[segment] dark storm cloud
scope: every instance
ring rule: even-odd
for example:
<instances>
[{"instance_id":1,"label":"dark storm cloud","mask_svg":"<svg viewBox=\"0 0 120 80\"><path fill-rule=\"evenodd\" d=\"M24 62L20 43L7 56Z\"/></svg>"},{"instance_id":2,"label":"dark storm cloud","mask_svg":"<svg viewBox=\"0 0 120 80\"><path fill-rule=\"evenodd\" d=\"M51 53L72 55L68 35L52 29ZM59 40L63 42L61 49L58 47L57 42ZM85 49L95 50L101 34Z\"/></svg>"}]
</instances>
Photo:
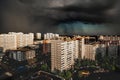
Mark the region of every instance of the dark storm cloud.
<instances>
[{"instance_id":1,"label":"dark storm cloud","mask_svg":"<svg viewBox=\"0 0 120 80\"><path fill-rule=\"evenodd\" d=\"M107 24L111 23L113 25L105 25L108 26L108 32L114 33L115 32L115 30L118 35L119 31L117 31L119 27L118 27L120 19L119 13L120 8L119 7L120 1L118 0L0 0L0 25L1 27L0 32L14 31L33 32L39 32L37 31L44 32L49 32L68 33L80 33L75 29L74 28L74 23L76 21L81 21L83 22L93 24L91 23L98 24ZM64 24L65 22L65 26L63 27L57 27L57 25L62 24ZM84 34L86 30L85 31L81 26L80 31ZM114 29L114 24L118 24L117 25ZM101 30L101 34L105 32ZM69 25L66 24L72 23L73 23L73 24ZM76 25L79 27L82 25ZM98 28L99 30L99 27Z\"/></svg>"}]
</instances>

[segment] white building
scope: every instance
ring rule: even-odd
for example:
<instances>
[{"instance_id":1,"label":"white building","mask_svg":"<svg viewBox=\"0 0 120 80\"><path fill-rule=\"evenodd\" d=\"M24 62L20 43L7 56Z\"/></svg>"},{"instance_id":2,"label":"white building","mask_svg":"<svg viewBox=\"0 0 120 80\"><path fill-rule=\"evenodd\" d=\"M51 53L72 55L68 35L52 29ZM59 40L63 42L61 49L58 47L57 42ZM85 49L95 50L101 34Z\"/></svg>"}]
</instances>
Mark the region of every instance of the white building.
<instances>
[{"instance_id":1,"label":"white building","mask_svg":"<svg viewBox=\"0 0 120 80\"><path fill-rule=\"evenodd\" d=\"M33 44L34 38L34 34L33 33L25 34L21 32L17 33L13 32L11 32L8 34L15 35L16 35L17 43L17 47L22 47L27 46Z\"/></svg>"},{"instance_id":2,"label":"white building","mask_svg":"<svg viewBox=\"0 0 120 80\"><path fill-rule=\"evenodd\" d=\"M80 47L79 45L80 51L79 58L84 59L85 53L85 40L86 39L82 38L80 40Z\"/></svg>"},{"instance_id":3,"label":"white building","mask_svg":"<svg viewBox=\"0 0 120 80\"><path fill-rule=\"evenodd\" d=\"M84 55L85 53L84 58L84 59L95 60L96 52L97 46L95 45L86 44L85 46L85 50Z\"/></svg>"},{"instance_id":4,"label":"white building","mask_svg":"<svg viewBox=\"0 0 120 80\"><path fill-rule=\"evenodd\" d=\"M79 43L76 41L70 41L56 40L51 40L51 71L60 70L61 71L69 69L74 65L74 59L78 57L78 54L77 53L79 52L75 52L79 49L75 49L79 47L75 47L78 45L75 43Z\"/></svg>"},{"instance_id":5,"label":"white building","mask_svg":"<svg viewBox=\"0 0 120 80\"><path fill-rule=\"evenodd\" d=\"M41 39L41 33L36 33L36 39Z\"/></svg>"},{"instance_id":6,"label":"white building","mask_svg":"<svg viewBox=\"0 0 120 80\"><path fill-rule=\"evenodd\" d=\"M13 32L9 32L8 34L1 34L0 37L0 47L3 47L4 51L8 49L13 49L13 50L18 48L21 47L27 46L33 44L34 36L34 34L32 33L27 34L23 34L22 32L17 33Z\"/></svg>"},{"instance_id":7,"label":"white building","mask_svg":"<svg viewBox=\"0 0 120 80\"><path fill-rule=\"evenodd\" d=\"M115 35L117 36L102 36L102 35L98 38L101 40L109 41L107 40L112 41L119 41L120 40L120 36Z\"/></svg>"},{"instance_id":8,"label":"white building","mask_svg":"<svg viewBox=\"0 0 120 80\"><path fill-rule=\"evenodd\" d=\"M45 34L44 35L44 39L54 39L59 38L59 34L47 33Z\"/></svg>"},{"instance_id":9,"label":"white building","mask_svg":"<svg viewBox=\"0 0 120 80\"><path fill-rule=\"evenodd\" d=\"M4 47L3 48L4 53L7 49L14 49L12 50L17 49L17 42L16 35L6 34L1 34L0 37L0 47Z\"/></svg>"},{"instance_id":10,"label":"white building","mask_svg":"<svg viewBox=\"0 0 120 80\"><path fill-rule=\"evenodd\" d=\"M74 40L70 42L72 42L72 43L74 54L74 59L78 59L80 51L79 46L79 40Z\"/></svg>"}]
</instances>

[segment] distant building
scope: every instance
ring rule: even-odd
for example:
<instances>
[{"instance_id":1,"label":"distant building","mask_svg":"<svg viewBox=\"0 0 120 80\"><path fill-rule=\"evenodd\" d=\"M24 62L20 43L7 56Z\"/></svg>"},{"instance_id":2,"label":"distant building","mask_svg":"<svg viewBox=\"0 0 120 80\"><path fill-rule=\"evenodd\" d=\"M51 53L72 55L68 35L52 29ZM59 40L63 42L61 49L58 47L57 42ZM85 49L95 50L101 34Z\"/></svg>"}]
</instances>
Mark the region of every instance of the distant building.
<instances>
[{"instance_id":1,"label":"distant building","mask_svg":"<svg viewBox=\"0 0 120 80\"><path fill-rule=\"evenodd\" d=\"M29 45L33 44L34 36L34 34L32 33L26 34L20 33L22 32L17 33L13 32L9 32L8 34L0 34L0 47L4 47L3 48L4 53L6 50L14 50L20 47L28 46Z\"/></svg>"},{"instance_id":2,"label":"distant building","mask_svg":"<svg viewBox=\"0 0 120 80\"><path fill-rule=\"evenodd\" d=\"M4 47L3 48L4 53L7 49L13 49L11 50L17 49L17 42L16 35L8 34L1 34L0 37L0 47Z\"/></svg>"},{"instance_id":3,"label":"distant building","mask_svg":"<svg viewBox=\"0 0 120 80\"><path fill-rule=\"evenodd\" d=\"M100 43L98 48L96 50L97 55L98 53L102 54L102 56L106 55L110 57L117 56L118 53L119 55L119 48L120 42L118 41L104 41Z\"/></svg>"},{"instance_id":4,"label":"distant building","mask_svg":"<svg viewBox=\"0 0 120 80\"><path fill-rule=\"evenodd\" d=\"M120 36L115 35L117 36L105 36L101 35L99 38L99 40L112 41L119 41L120 40Z\"/></svg>"},{"instance_id":5,"label":"distant building","mask_svg":"<svg viewBox=\"0 0 120 80\"><path fill-rule=\"evenodd\" d=\"M7 55L10 56L8 57L17 61L23 61L27 60L32 59L35 57L35 52L36 51L27 49L24 49L20 50L7 50Z\"/></svg>"},{"instance_id":6,"label":"distant building","mask_svg":"<svg viewBox=\"0 0 120 80\"><path fill-rule=\"evenodd\" d=\"M22 47L27 46L33 44L34 38L34 34L33 33L25 34L21 32L17 33L13 32L9 32L9 34L14 35L16 35L17 45L17 47Z\"/></svg>"},{"instance_id":7,"label":"distant building","mask_svg":"<svg viewBox=\"0 0 120 80\"><path fill-rule=\"evenodd\" d=\"M41 33L36 33L36 39L41 39Z\"/></svg>"},{"instance_id":8,"label":"distant building","mask_svg":"<svg viewBox=\"0 0 120 80\"><path fill-rule=\"evenodd\" d=\"M27 48L31 50L35 50L36 57L39 57L40 53L42 53L42 49L40 44L33 44L35 45L30 45L25 48Z\"/></svg>"},{"instance_id":9,"label":"distant building","mask_svg":"<svg viewBox=\"0 0 120 80\"><path fill-rule=\"evenodd\" d=\"M48 40L52 39L56 39L59 38L59 34L47 33L45 34L44 35L44 39L48 39Z\"/></svg>"},{"instance_id":10,"label":"distant building","mask_svg":"<svg viewBox=\"0 0 120 80\"><path fill-rule=\"evenodd\" d=\"M84 59L85 53L85 39L84 38L80 38L79 42L80 40L80 46L79 47L80 49L79 58Z\"/></svg>"}]
</instances>

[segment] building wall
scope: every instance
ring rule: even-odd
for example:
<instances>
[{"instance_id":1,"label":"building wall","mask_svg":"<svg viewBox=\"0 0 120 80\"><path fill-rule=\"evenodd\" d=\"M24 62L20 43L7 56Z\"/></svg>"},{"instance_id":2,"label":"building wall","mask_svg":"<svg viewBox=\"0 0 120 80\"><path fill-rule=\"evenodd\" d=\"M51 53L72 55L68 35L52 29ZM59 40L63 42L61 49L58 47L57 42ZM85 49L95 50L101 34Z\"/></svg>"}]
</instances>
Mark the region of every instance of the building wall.
<instances>
[{"instance_id":1,"label":"building wall","mask_svg":"<svg viewBox=\"0 0 120 80\"><path fill-rule=\"evenodd\" d=\"M105 40L106 41L111 40L112 41L116 41L120 40L120 36L102 36L102 35L98 38L101 40Z\"/></svg>"},{"instance_id":2,"label":"building wall","mask_svg":"<svg viewBox=\"0 0 120 80\"><path fill-rule=\"evenodd\" d=\"M59 34L47 33L45 34L44 35L44 39L49 39L47 40L59 38Z\"/></svg>"},{"instance_id":3,"label":"building wall","mask_svg":"<svg viewBox=\"0 0 120 80\"><path fill-rule=\"evenodd\" d=\"M35 56L35 51L33 50L28 50L30 51L26 51L25 54L27 61L29 59L33 59Z\"/></svg>"},{"instance_id":4,"label":"building wall","mask_svg":"<svg viewBox=\"0 0 120 80\"><path fill-rule=\"evenodd\" d=\"M96 47L95 49L94 45L92 45L86 44L85 47L85 54L84 52L85 56L84 54L84 59L95 60L96 51Z\"/></svg>"},{"instance_id":5,"label":"building wall","mask_svg":"<svg viewBox=\"0 0 120 80\"><path fill-rule=\"evenodd\" d=\"M43 54L46 54L51 52L51 45L50 40L43 40Z\"/></svg>"},{"instance_id":6,"label":"building wall","mask_svg":"<svg viewBox=\"0 0 120 80\"><path fill-rule=\"evenodd\" d=\"M78 41L80 41L79 45L80 44L79 46L80 50L79 54L79 58L84 59L85 53L85 40L86 39L82 38Z\"/></svg>"},{"instance_id":7,"label":"building wall","mask_svg":"<svg viewBox=\"0 0 120 80\"><path fill-rule=\"evenodd\" d=\"M52 40L51 43L51 71L54 71L56 69L61 71L69 69L74 65L74 59L76 58L76 54L75 50L77 50L73 47L75 47L75 42L73 41L68 41L56 40Z\"/></svg>"},{"instance_id":8,"label":"building wall","mask_svg":"<svg viewBox=\"0 0 120 80\"><path fill-rule=\"evenodd\" d=\"M27 60L32 59L35 57L35 51L33 50L25 50L27 51L19 50L8 50L7 52L9 56L9 58L19 61L23 61Z\"/></svg>"},{"instance_id":9,"label":"building wall","mask_svg":"<svg viewBox=\"0 0 120 80\"><path fill-rule=\"evenodd\" d=\"M11 35L5 34L1 34L0 37L0 47L4 47L3 48L4 53L7 49L17 49L17 43L16 45L17 40L16 39L16 35Z\"/></svg>"},{"instance_id":10,"label":"building wall","mask_svg":"<svg viewBox=\"0 0 120 80\"><path fill-rule=\"evenodd\" d=\"M18 47L22 47L27 46L33 44L34 37L33 33L26 34L20 33L22 32L18 33L11 32L7 34L1 34L0 37L0 47L3 47L4 51L4 52L9 49L12 50L14 50L18 48Z\"/></svg>"},{"instance_id":11,"label":"building wall","mask_svg":"<svg viewBox=\"0 0 120 80\"><path fill-rule=\"evenodd\" d=\"M36 39L41 39L41 33L36 33Z\"/></svg>"},{"instance_id":12,"label":"building wall","mask_svg":"<svg viewBox=\"0 0 120 80\"><path fill-rule=\"evenodd\" d=\"M8 34L16 35L17 43L17 47L23 47L28 45L33 44L34 36L34 34L33 33L25 34L24 34L21 32L18 33L12 32Z\"/></svg>"}]
</instances>

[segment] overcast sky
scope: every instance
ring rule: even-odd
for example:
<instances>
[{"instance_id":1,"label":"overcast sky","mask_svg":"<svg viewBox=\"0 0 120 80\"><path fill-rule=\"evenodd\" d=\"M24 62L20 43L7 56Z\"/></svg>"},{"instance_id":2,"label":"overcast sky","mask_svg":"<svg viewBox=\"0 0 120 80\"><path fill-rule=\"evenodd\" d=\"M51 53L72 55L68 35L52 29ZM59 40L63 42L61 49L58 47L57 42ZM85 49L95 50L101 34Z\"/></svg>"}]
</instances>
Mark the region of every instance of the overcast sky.
<instances>
[{"instance_id":1,"label":"overcast sky","mask_svg":"<svg viewBox=\"0 0 120 80\"><path fill-rule=\"evenodd\" d=\"M101 34L120 34L120 1L118 0L0 0L0 33L12 31L19 32L43 32L41 33L51 32L63 34L86 34L90 35Z\"/></svg>"}]
</instances>

